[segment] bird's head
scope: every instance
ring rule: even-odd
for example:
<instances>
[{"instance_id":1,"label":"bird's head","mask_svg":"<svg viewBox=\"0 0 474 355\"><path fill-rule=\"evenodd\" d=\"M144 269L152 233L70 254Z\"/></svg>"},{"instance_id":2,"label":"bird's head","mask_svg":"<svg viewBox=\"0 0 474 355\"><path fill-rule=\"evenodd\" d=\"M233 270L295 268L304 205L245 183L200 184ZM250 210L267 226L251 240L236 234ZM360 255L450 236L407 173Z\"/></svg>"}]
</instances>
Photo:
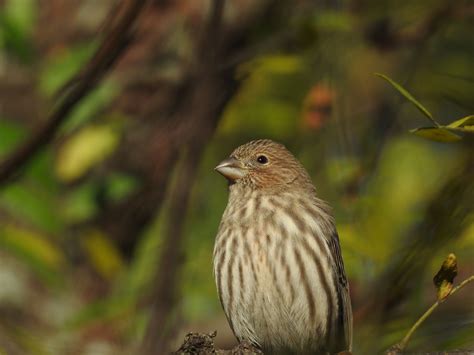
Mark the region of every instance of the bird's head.
<instances>
[{"instance_id":1,"label":"bird's head","mask_svg":"<svg viewBox=\"0 0 474 355\"><path fill-rule=\"evenodd\" d=\"M230 183L254 189L271 189L278 190L295 187L313 190L313 186L309 177L306 171L296 158L287 150L285 146L268 139L252 141L240 146L232 152L230 156L219 164L215 169L217 171L227 178Z\"/></svg>"}]
</instances>

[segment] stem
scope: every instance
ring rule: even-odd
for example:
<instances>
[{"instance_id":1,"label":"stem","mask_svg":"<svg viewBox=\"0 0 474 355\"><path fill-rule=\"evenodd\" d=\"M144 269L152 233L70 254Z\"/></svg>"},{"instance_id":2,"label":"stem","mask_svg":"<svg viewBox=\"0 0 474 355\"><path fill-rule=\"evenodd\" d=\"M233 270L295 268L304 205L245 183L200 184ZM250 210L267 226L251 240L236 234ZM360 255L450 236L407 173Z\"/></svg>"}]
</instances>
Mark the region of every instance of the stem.
<instances>
[{"instance_id":1,"label":"stem","mask_svg":"<svg viewBox=\"0 0 474 355\"><path fill-rule=\"evenodd\" d=\"M466 285L474 280L474 274L469 277L461 282L458 286L454 287L451 291L445 298L439 299L421 316L411 328L406 335L402 340L397 346L398 350L403 351L407 345L410 339L413 334L419 327L433 312L439 305L445 301L452 295L458 291Z\"/></svg>"}]
</instances>

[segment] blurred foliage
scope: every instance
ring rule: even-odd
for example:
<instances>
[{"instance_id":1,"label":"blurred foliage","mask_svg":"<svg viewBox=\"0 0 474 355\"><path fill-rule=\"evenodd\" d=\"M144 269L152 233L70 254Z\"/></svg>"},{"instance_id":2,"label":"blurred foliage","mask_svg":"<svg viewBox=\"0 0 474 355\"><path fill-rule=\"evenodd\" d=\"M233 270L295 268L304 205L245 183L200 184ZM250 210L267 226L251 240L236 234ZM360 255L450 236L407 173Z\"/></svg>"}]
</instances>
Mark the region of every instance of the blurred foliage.
<instances>
[{"instance_id":1,"label":"blurred foliage","mask_svg":"<svg viewBox=\"0 0 474 355\"><path fill-rule=\"evenodd\" d=\"M393 346L387 351L387 355L393 355L403 353L408 343L415 332L431 315L438 306L447 300L447 298L451 296L470 283L474 281L474 274L464 280L455 287L453 284L454 280L458 273L457 266L457 257L451 252L444 261L440 269L434 277L433 281L437 290L437 300L433 304L415 323L410 329L401 341Z\"/></svg>"},{"instance_id":2,"label":"blurred foliage","mask_svg":"<svg viewBox=\"0 0 474 355\"><path fill-rule=\"evenodd\" d=\"M445 126L439 124L434 118L430 111L426 108L418 101L405 89L402 86L383 74L376 73L376 75L386 80L407 99L412 103L431 121L435 124L435 127L427 127L412 129L410 132L422 137L441 142L454 142L462 139L462 137L455 133L456 132L472 133L474 130L474 116L471 115L452 122Z\"/></svg>"},{"instance_id":3,"label":"blurred foliage","mask_svg":"<svg viewBox=\"0 0 474 355\"><path fill-rule=\"evenodd\" d=\"M0 231L2 249L3 248L13 253L32 266L32 268L39 276L43 277L48 281L54 282L59 280L61 267L65 264L64 256L60 250L45 237L31 231L14 226L5 224Z\"/></svg>"},{"instance_id":4,"label":"blurred foliage","mask_svg":"<svg viewBox=\"0 0 474 355\"><path fill-rule=\"evenodd\" d=\"M36 1L32 0L13 1L5 1L5 3L0 10L0 46L15 55L20 60L24 62L29 62L34 52L31 39L34 29L35 17L37 13L36 5Z\"/></svg>"},{"instance_id":5,"label":"blurred foliage","mask_svg":"<svg viewBox=\"0 0 474 355\"><path fill-rule=\"evenodd\" d=\"M181 333L192 330L206 332L218 329L217 342L228 346L232 341L216 293L212 275L213 240L227 199L226 181L212 171L215 165L238 145L251 139L267 137L283 142L296 154L310 173L320 196L333 205L352 293L356 323L354 353L376 353L400 340L422 311L435 300L431 282L442 258L452 251L458 256L460 276L474 271L474 221L460 235L449 236L451 242L426 260L424 273L412 276L417 282L408 299L395 309L395 316L382 323L372 323L362 315L367 295L393 259L402 255L407 238L424 238L410 233L426 216L426 211L438 192L455 177L464 173L472 150L474 83L472 75L472 17L451 16L416 44L393 39L392 33L417 33L423 21L445 3L441 0L420 2L372 0L338 2L338 6L323 1L295 8L288 25L271 34L270 44L263 41L254 58L240 64L238 77L243 80L239 90L226 107L213 138L201 159L185 220L185 262L180 283L181 297L177 313L182 325ZM144 176L160 173L142 147L157 144L150 132L161 118L160 112L139 117L132 110L162 102L149 83L180 78L180 67L194 51L196 22L205 6L179 4L158 15L171 18L164 35L160 26L165 20L142 21L146 29L138 34L146 38L156 31L164 38L165 54L154 48L147 54L154 59L152 68L139 63L147 48L140 42L117 66L115 74L83 100L64 125L57 140L34 159L19 176L0 188L0 336L7 334L25 353L132 354L142 337L150 314L150 289L154 283L154 270L161 248L171 195L166 195L161 209L141 231L129 236L136 246L126 256L111 232L101 226L113 207L132 208L128 198L150 182ZM97 48L97 31L81 25L81 19L102 3L90 1L54 8L55 0L45 7L35 0L6 0L0 4L0 160L28 137L48 110L55 91L63 87ZM410 348L425 350L462 348L474 349L474 309L471 302L474 292L469 286L438 310L410 342ZM412 132L429 140L421 140L406 133L414 127L422 127L424 119L416 109L435 122L433 127L419 128ZM404 96L403 100L372 73L376 70ZM134 96L125 87L138 81L145 88ZM297 37L292 45L273 48L285 36ZM240 18L239 6L229 6L228 18ZM451 5L463 11L463 0ZM170 176L171 186L176 180L176 171ZM375 329L382 335L375 339L372 335ZM76 6L74 14L63 12ZM29 94L27 105L21 98ZM0 337L0 353L5 345ZM443 145L435 141L454 141ZM50 26L57 31L44 32Z\"/></svg>"}]
</instances>

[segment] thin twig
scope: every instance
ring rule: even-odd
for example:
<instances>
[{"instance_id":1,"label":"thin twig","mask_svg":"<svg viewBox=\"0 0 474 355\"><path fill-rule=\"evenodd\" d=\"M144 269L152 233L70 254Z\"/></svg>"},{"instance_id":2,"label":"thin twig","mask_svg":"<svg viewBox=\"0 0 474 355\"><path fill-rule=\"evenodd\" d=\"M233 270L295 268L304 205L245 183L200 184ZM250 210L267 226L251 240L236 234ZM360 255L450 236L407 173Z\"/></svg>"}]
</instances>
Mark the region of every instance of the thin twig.
<instances>
[{"instance_id":1,"label":"thin twig","mask_svg":"<svg viewBox=\"0 0 474 355\"><path fill-rule=\"evenodd\" d=\"M474 280L474 275L472 275L466 279L457 286L453 288L449 294L445 297L438 300L421 316L411 328L402 340L402 341L395 346L398 351L403 351L406 347L411 337L414 333L420 326L433 312L439 305L447 300L451 296L462 288L466 285Z\"/></svg>"}]
</instances>

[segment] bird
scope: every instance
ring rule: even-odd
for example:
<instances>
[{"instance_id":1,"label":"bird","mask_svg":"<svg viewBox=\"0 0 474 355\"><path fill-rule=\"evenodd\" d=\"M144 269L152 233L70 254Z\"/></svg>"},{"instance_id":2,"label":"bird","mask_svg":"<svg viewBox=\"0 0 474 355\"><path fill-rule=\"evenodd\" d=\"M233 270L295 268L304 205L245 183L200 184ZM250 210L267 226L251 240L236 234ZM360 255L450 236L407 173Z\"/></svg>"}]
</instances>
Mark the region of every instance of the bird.
<instances>
[{"instance_id":1,"label":"bird","mask_svg":"<svg viewBox=\"0 0 474 355\"><path fill-rule=\"evenodd\" d=\"M229 191L228 202L219 225L215 241L213 256L214 276L220 301L229 324L238 341L252 344L266 354L334 354L352 350L352 312L348 281L345 273L338 235L329 205L317 197L315 188L310 177L302 165L284 145L268 139L258 139L239 146L224 160L214 168L228 180Z\"/></svg>"}]
</instances>

